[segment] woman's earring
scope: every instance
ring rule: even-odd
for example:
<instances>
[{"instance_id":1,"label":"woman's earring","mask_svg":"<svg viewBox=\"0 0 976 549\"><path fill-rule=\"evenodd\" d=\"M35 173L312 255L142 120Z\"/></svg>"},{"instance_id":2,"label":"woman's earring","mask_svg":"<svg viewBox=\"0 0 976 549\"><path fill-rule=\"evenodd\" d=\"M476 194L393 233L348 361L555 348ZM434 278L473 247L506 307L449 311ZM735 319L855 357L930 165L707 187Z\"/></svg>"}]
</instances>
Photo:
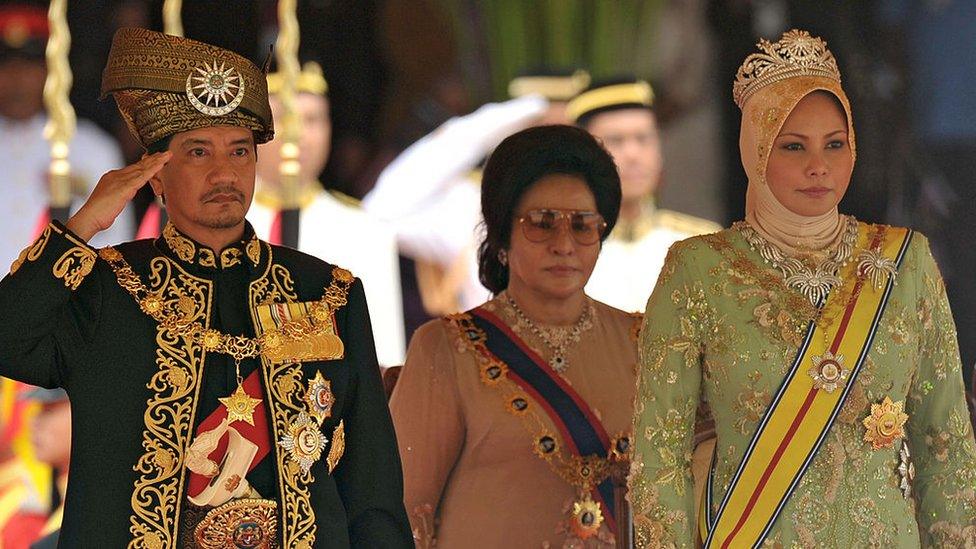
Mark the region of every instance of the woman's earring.
<instances>
[{"instance_id":1,"label":"woman's earring","mask_svg":"<svg viewBox=\"0 0 976 549\"><path fill-rule=\"evenodd\" d=\"M507 266L508 262L508 255L506 250L503 249L498 251L497 257L498 261L504 266Z\"/></svg>"}]
</instances>

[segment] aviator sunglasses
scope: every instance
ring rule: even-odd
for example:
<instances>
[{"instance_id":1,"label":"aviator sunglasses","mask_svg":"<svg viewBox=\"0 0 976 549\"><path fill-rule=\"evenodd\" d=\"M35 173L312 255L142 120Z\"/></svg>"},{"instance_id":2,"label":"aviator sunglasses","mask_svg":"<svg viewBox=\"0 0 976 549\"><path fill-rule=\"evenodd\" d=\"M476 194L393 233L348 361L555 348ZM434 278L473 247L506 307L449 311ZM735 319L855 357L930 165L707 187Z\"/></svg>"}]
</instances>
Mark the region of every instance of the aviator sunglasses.
<instances>
[{"instance_id":1,"label":"aviator sunglasses","mask_svg":"<svg viewBox=\"0 0 976 549\"><path fill-rule=\"evenodd\" d=\"M518 220L525 238L531 242L537 243L547 241L556 235L560 225L566 225L574 240L580 245L591 245L597 243L602 237L608 225L600 214L592 211L543 209L535 209L527 212Z\"/></svg>"}]
</instances>

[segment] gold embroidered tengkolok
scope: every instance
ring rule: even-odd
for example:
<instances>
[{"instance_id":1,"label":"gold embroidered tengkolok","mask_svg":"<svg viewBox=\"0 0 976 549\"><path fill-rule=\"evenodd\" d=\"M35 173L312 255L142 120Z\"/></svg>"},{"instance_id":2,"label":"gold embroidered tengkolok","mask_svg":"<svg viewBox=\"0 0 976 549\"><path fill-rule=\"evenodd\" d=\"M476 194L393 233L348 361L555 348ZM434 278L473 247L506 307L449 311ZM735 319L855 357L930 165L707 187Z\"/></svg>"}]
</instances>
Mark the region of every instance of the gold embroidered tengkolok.
<instances>
[{"instance_id":1,"label":"gold embroidered tengkolok","mask_svg":"<svg viewBox=\"0 0 976 549\"><path fill-rule=\"evenodd\" d=\"M818 76L841 82L841 77L836 60L827 48L826 42L819 38L811 36L808 32L794 29L784 33L778 42L772 43L762 38L757 45L763 52L749 55L737 71L733 88L733 97L736 104L741 108L749 97L761 88L772 83L800 76Z\"/></svg>"},{"instance_id":2,"label":"gold embroidered tengkolok","mask_svg":"<svg viewBox=\"0 0 976 549\"><path fill-rule=\"evenodd\" d=\"M244 127L253 130L256 143L268 142L274 134L265 76L261 70L250 61L230 51L197 41L138 28L123 28L116 32L103 76L101 91L103 97L113 93L121 114L133 135L146 147L168 136L194 129L219 125Z\"/></svg>"}]
</instances>

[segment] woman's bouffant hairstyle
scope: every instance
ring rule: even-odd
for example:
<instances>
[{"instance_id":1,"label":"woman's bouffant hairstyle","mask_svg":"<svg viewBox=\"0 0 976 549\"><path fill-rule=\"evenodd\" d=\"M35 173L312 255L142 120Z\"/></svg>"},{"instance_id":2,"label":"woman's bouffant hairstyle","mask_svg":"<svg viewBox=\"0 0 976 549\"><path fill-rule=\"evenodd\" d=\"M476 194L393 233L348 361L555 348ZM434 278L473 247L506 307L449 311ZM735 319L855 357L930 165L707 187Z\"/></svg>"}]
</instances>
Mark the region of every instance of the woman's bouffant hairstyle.
<instances>
[{"instance_id":1,"label":"woman's bouffant hairstyle","mask_svg":"<svg viewBox=\"0 0 976 549\"><path fill-rule=\"evenodd\" d=\"M522 197L529 188L543 177L554 174L574 175L583 179L594 196L598 211L607 223L604 239L617 222L621 200L620 179L612 157L589 133L580 128L562 125L553 125L529 128L514 134L502 141L490 156L484 168L481 191L482 214L484 219L485 237L478 250L479 278L482 284L495 295L507 288L509 280L508 267L499 260L499 252L509 248L516 209Z\"/></svg>"}]
</instances>

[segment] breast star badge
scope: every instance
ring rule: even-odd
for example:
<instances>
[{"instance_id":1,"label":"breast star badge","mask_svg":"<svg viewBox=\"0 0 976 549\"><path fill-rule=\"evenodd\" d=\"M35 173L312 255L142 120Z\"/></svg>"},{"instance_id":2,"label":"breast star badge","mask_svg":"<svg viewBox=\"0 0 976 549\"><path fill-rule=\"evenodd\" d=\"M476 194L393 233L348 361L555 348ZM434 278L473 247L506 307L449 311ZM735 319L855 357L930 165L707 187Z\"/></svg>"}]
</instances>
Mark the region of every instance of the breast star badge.
<instances>
[{"instance_id":1,"label":"breast star badge","mask_svg":"<svg viewBox=\"0 0 976 549\"><path fill-rule=\"evenodd\" d=\"M253 398L245 391L242 385L238 385L234 393L228 397L218 399L226 408L228 412L228 420L232 423L236 421L243 421L253 426L254 424L253 417L255 409L262 400Z\"/></svg>"}]
</instances>

